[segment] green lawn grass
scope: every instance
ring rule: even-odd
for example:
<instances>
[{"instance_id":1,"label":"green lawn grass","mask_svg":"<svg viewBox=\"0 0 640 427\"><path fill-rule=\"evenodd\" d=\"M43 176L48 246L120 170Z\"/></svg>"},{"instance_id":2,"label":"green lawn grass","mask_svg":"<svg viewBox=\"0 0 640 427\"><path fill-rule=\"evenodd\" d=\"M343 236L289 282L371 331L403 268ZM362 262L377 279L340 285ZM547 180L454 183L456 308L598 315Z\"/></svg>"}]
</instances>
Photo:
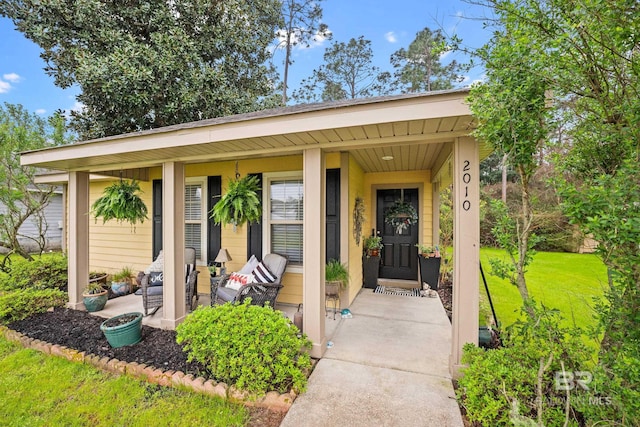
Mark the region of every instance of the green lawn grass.
<instances>
[{"instance_id":1,"label":"green lawn grass","mask_svg":"<svg viewBox=\"0 0 640 427\"><path fill-rule=\"evenodd\" d=\"M560 310L567 326L575 325L584 328L595 325L593 306L594 297L601 297L607 285L606 268L600 259L594 254L557 253L553 252L538 252L529 267L526 276L529 293L536 301L548 307ZM491 296L501 327L510 325L519 317L522 300L516 287L508 282L490 274L489 257L507 259L506 253L500 249L481 248L480 258ZM481 325L487 323L487 316L491 314L485 295L484 286L481 281Z\"/></svg>"},{"instance_id":2,"label":"green lawn grass","mask_svg":"<svg viewBox=\"0 0 640 427\"><path fill-rule=\"evenodd\" d=\"M0 424L10 426L190 426L202 425L219 426L244 426L248 419L248 413L244 407L228 403L218 398L152 385L124 376L116 376L104 373L91 366L70 362L64 359L46 355L36 351L21 348L0 337Z\"/></svg>"}]
</instances>

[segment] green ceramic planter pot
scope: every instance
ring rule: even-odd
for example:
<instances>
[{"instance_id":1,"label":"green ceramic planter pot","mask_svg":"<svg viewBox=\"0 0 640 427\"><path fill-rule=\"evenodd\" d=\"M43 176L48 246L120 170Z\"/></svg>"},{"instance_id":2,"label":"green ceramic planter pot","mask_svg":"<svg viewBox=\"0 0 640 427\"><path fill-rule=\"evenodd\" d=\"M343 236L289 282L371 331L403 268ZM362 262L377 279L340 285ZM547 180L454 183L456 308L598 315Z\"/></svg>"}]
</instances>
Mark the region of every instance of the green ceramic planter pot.
<instances>
[{"instance_id":1,"label":"green ceramic planter pot","mask_svg":"<svg viewBox=\"0 0 640 427\"><path fill-rule=\"evenodd\" d=\"M135 312L133 313L126 313L108 319L102 323L100 327L110 345L115 348L131 345L138 343L141 339L142 317L143 317L142 313Z\"/></svg>"},{"instance_id":2,"label":"green ceramic planter pot","mask_svg":"<svg viewBox=\"0 0 640 427\"><path fill-rule=\"evenodd\" d=\"M108 298L108 292L105 290L104 292L97 294L83 294L83 302L87 311L89 312L93 312L102 310L105 306L107 302Z\"/></svg>"}]
</instances>

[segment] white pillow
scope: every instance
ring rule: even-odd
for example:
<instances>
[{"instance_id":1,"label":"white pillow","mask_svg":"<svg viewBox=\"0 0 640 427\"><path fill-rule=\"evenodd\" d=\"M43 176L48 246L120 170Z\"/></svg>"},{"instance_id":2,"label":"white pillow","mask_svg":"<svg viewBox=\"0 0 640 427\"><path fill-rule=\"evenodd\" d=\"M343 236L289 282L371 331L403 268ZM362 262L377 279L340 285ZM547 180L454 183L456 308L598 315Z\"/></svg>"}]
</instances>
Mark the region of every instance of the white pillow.
<instances>
[{"instance_id":1,"label":"white pillow","mask_svg":"<svg viewBox=\"0 0 640 427\"><path fill-rule=\"evenodd\" d=\"M226 287L235 290L239 290L243 286L250 283L254 283L254 278L252 274L232 273L229 278L225 286Z\"/></svg>"},{"instance_id":2,"label":"white pillow","mask_svg":"<svg viewBox=\"0 0 640 427\"><path fill-rule=\"evenodd\" d=\"M247 262L238 272L238 273L243 274L251 274L252 272L259 263L259 260L254 256L256 255L252 255L250 259Z\"/></svg>"},{"instance_id":3,"label":"white pillow","mask_svg":"<svg viewBox=\"0 0 640 427\"><path fill-rule=\"evenodd\" d=\"M155 261L154 261L144 270L145 274L149 274L151 272L162 272L164 264L163 259L163 250L161 250L158 255Z\"/></svg>"}]
</instances>

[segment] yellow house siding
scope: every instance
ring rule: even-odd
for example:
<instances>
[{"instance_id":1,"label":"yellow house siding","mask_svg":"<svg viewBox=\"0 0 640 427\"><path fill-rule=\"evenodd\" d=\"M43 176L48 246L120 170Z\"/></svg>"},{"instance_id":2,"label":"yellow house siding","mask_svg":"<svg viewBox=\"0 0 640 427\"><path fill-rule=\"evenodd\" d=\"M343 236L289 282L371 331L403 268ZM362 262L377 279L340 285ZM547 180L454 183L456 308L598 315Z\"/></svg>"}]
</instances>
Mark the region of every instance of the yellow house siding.
<instances>
[{"instance_id":1,"label":"yellow house siding","mask_svg":"<svg viewBox=\"0 0 640 427\"><path fill-rule=\"evenodd\" d=\"M95 220L91 217L89 227L90 271L104 271L108 273L112 273L126 266L130 267L135 271L142 270L150 263L151 245L151 212L148 213L149 219L133 228L129 223L119 223L113 220L107 222L103 224L101 219ZM114 181L95 181L90 183L90 204L100 197L105 187L109 185ZM150 210L152 198L151 182L139 182L143 193L141 197Z\"/></svg>"},{"instance_id":2,"label":"yellow house siding","mask_svg":"<svg viewBox=\"0 0 640 427\"><path fill-rule=\"evenodd\" d=\"M361 239L359 244L357 244L353 235L353 227L354 223L353 216L353 212L356 197L364 197L364 189L365 175L359 164L349 154L348 169L349 179L348 186L349 198L348 213L347 217L349 224L349 235L342 238L348 238L349 244L348 263L350 279L349 292L349 304L352 302L362 287L362 241L364 237L368 235L368 228L363 224ZM368 204L365 200L365 210Z\"/></svg>"},{"instance_id":3,"label":"yellow house siding","mask_svg":"<svg viewBox=\"0 0 640 427\"><path fill-rule=\"evenodd\" d=\"M152 243L152 181L158 179L162 179L162 168L156 167L149 170L149 181L140 181L143 199L149 210L149 220L137 225L134 234L130 225L110 221L106 223L90 221L90 270L112 273L128 265L135 271L143 270L151 263ZM243 176L250 173L261 173L295 171L302 170L302 155L247 159L238 162L238 171ZM226 264L228 272L239 270L247 261L247 225L239 227L226 226L221 229L221 245L228 250L232 260ZM222 192L226 190L229 180L235 178L236 168L236 161L226 161L213 163L189 164L185 166L185 174L187 178L213 176L218 175L222 177ZM283 278L283 287L278 302L297 304L302 301L302 274L288 272ZM210 293L209 274L206 266L202 265L198 267L198 293ZM105 187L114 181L91 181L90 188L90 204L100 197ZM340 168L340 153L327 153L326 158L326 168ZM353 283L361 284L361 268L359 260L351 269ZM209 193L208 197L218 196Z\"/></svg>"}]
</instances>

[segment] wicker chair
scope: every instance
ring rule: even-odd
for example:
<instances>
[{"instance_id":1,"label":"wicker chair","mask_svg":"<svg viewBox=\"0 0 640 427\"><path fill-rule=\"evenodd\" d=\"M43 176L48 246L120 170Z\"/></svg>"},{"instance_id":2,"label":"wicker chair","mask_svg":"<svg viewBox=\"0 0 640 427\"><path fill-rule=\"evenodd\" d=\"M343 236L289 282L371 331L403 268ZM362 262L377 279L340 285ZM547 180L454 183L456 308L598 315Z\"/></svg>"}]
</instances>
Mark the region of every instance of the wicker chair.
<instances>
[{"instance_id":1,"label":"wicker chair","mask_svg":"<svg viewBox=\"0 0 640 427\"><path fill-rule=\"evenodd\" d=\"M222 304L228 302L237 303L243 303L246 299L251 298L251 304L263 306L267 303L273 308L277 297L282 287L281 282L283 276L288 262L287 258L278 254L273 253L265 255L262 262L267 268L277 279L272 283L252 283L244 285L238 291L225 286L230 276L226 275L218 281L211 281L211 305Z\"/></svg>"},{"instance_id":2,"label":"wicker chair","mask_svg":"<svg viewBox=\"0 0 640 427\"><path fill-rule=\"evenodd\" d=\"M196 252L194 248L185 248L185 303L189 312L198 306L197 279L198 271L196 268ZM143 305L145 316L149 315L149 310L153 310L150 314L153 315L163 304L163 286L150 286L149 281L150 274L142 274L140 278L140 284L142 292L143 301Z\"/></svg>"}]
</instances>

